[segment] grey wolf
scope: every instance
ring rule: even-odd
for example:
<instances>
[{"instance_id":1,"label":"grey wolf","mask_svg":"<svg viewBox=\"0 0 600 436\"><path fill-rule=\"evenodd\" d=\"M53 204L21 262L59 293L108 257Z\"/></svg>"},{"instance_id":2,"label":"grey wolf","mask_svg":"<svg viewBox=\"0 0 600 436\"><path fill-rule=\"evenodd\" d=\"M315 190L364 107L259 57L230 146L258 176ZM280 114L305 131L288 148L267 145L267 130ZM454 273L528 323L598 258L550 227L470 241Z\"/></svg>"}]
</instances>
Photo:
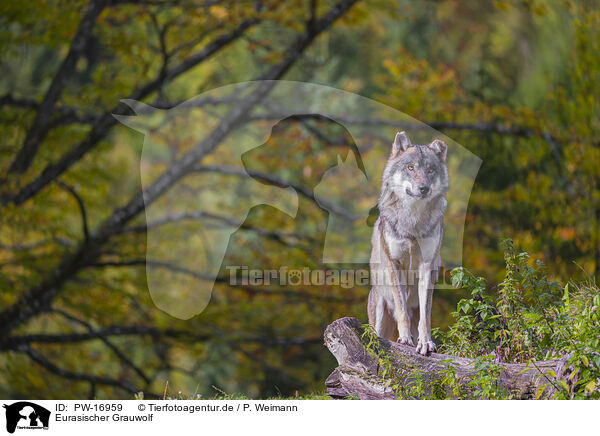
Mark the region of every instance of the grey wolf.
<instances>
[{"instance_id":1,"label":"grey wolf","mask_svg":"<svg viewBox=\"0 0 600 436\"><path fill-rule=\"evenodd\" d=\"M378 201L380 214L373 228L370 264L372 285L368 300L368 312L369 322L375 329L378 336L413 346L416 340L416 352L425 355L437 349L431 338L431 317L433 286L438 277L441 260L440 252L443 234L443 220L447 205L446 195L449 185L446 162L447 146L442 140L437 139L426 145L413 145L406 132L398 132L395 138L390 155L383 172L381 194Z\"/></svg>"}]
</instances>

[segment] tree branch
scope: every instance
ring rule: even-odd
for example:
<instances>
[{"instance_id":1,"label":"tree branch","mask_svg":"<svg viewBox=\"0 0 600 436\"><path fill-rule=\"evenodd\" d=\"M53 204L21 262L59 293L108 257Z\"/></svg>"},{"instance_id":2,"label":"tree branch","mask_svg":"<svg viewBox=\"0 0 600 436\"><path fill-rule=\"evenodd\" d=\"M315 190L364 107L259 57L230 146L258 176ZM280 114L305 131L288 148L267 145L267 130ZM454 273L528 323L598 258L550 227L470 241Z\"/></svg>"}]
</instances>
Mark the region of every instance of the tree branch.
<instances>
[{"instance_id":1,"label":"tree branch","mask_svg":"<svg viewBox=\"0 0 600 436\"><path fill-rule=\"evenodd\" d=\"M272 366L269 362L259 356L244 349L241 345L230 340L219 330L214 330L215 335L216 335L228 346L232 349L236 350L250 359L256 362L262 366L269 371L274 373L278 373L283 381L289 382L290 379L288 375L283 369Z\"/></svg>"},{"instance_id":2,"label":"tree branch","mask_svg":"<svg viewBox=\"0 0 600 436\"><path fill-rule=\"evenodd\" d=\"M15 350L21 345L34 343L57 344L78 343L93 340L102 340L110 337L133 336L165 337L176 338L187 337L196 341L206 341L212 337L208 334L200 334L184 330L172 329L160 329L155 327L145 326L111 326L103 328L92 329L84 333L37 334L11 336L4 341L2 345L2 350Z\"/></svg>"},{"instance_id":3,"label":"tree branch","mask_svg":"<svg viewBox=\"0 0 600 436\"><path fill-rule=\"evenodd\" d=\"M47 370L59 376L70 380L83 381L108 386L116 387L130 394L135 394L141 391L127 381L122 381L107 377L91 375L86 373L70 371L57 365L48 359L39 352L30 346L26 345L20 345L15 351L21 352L27 354L33 361ZM158 395L150 393L146 393L144 394L153 397L158 397Z\"/></svg>"},{"instance_id":4,"label":"tree branch","mask_svg":"<svg viewBox=\"0 0 600 436\"><path fill-rule=\"evenodd\" d=\"M104 339L111 337L134 336L144 336L156 338L165 337L179 339L186 339L195 342L204 342L215 338L214 332L217 327L211 326L211 333L200 333L179 329L160 329L155 327L141 326L110 326L82 333L35 334L10 336L6 342L6 350L17 350L19 346L33 344L71 344ZM245 337L234 338L230 340L240 343L257 344L278 347L286 347L322 343L322 337L316 337L312 338L298 337L285 338L279 337L261 337L254 335L249 335Z\"/></svg>"},{"instance_id":5,"label":"tree branch","mask_svg":"<svg viewBox=\"0 0 600 436\"><path fill-rule=\"evenodd\" d=\"M200 211L184 212L171 214L144 225L127 227L120 230L118 233L126 233L130 232L137 233L145 233L149 230L171 223L176 223L187 220L194 220L207 219L222 222L229 226L247 230L253 231L260 235L277 241L287 246L294 246L286 241L290 239L315 241L312 237L295 233L288 233L265 229L261 227L250 225L236 219L234 217Z\"/></svg>"},{"instance_id":6,"label":"tree branch","mask_svg":"<svg viewBox=\"0 0 600 436\"><path fill-rule=\"evenodd\" d=\"M478 123L464 123L440 121L426 121L422 123L406 122L375 117L365 117L339 116L331 117L325 114L315 114L311 113L290 115L288 112L269 111L269 112L254 114L249 119L259 121L286 118L298 120L304 120L311 119L330 122L333 121L366 126L378 126L393 127L399 130L411 130L415 131L428 129L445 130L461 130L488 133L495 133L505 135L522 137L526 138L537 137L542 137L550 133L539 133L533 129L525 126L507 126L500 124L480 122ZM549 137L555 140L557 139L551 136Z\"/></svg>"},{"instance_id":7,"label":"tree branch","mask_svg":"<svg viewBox=\"0 0 600 436\"><path fill-rule=\"evenodd\" d=\"M53 117L48 122L48 129L54 128L60 126L77 123L84 124L92 124L99 119L98 115L86 113L80 114L80 110L75 107L61 105L53 108ZM10 94L6 94L0 98L0 107L7 106L17 108L39 110L41 104L32 99L15 98Z\"/></svg>"},{"instance_id":8,"label":"tree branch","mask_svg":"<svg viewBox=\"0 0 600 436\"><path fill-rule=\"evenodd\" d=\"M321 207L345 218L350 221L354 221L360 218L350 211L344 208L322 199L317 200L314 192L310 189L304 186L292 183L271 174L260 172L239 167L220 165L196 165L193 171L200 172L212 172L243 177L249 176L253 178L281 188L291 187L304 197L316 203Z\"/></svg>"},{"instance_id":9,"label":"tree branch","mask_svg":"<svg viewBox=\"0 0 600 436\"><path fill-rule=\"evenodd\" d=\"M13 245L5 244L0 241L0 249L4 250L13 251L26 251L35 249L52 243L56 243L66 247L73 247L74 245L71 241L65 238L61 237L55 237L51 238L45 239L36 242L15 244Z\"/></svg>"},{"instance_id":10,"label":"tree branch","mask_svg":"<svg viewBox=\"0 0 600 436\"><path fill-rule=\"evenodd\" d=\"M35 109L39 108L39 103L32 99L22 99L14 98L11 93L3 95L5 96L0 97L0 107L7 106L28 109Z\"/></svg>"},{"instance_id":11,"label":"tree branch","mask_svg":"<svg viewBox=\"0 0 600 436\"><path fill-rule=\"evenodd\" d=\"M130 113L129 106L121 102L109 111L98 117L87 136L77 145L69 150L56 162L46 166L40 175L31 182L23 187L18 193L11 196L7 199L16 204L21 204L37 194L44 187L58 177L79 160L99 143L118 122L114 115L125 115ZM172 80L204 61L240 37L246 31L259 22L258 18L245 21L232 31L217 38L201 50L183 61L179 65L168 71L164 75L149 82L133 91L125 100L141 100L159 89L164 81Z\"/></svg>"},{"instance_id":12,"label":"tree branch","mask_svg":"<svg viewBox=\"0 0 600 436\"><path fill-rule=\"evenodd\" d=\"M540 132L532 128L524 126L508 126L500 124L480 122L476 123L465 123L438 121L419 123L402 122L374 117L365 117L337 116L333 119L321 114L302 114L290 115L285 112L270 111L265 113L250 116L252 121L277 120L282 118L295 119L301 122L306 120L313 119L323 121L336 121L344 123L368 126L380 126L393 127L399 130L410 130L414 131L432 129L443 131L447 130L466 131L495 134L525 138L539 137L547 143L553 156L560 180L565 187L570 198L574 198L575 194L573 187L565 175L561 155L557 142L560 140L547 131Z\"/></svg>"},{"instance_id":13,"label":"tree branch","mask_svg":"<svg viewBox=\"0 0 600 436\"><path fill-rule=\"evenodd\" d=\"M198 280L208 281L227 285L231 288L238 289L252 295L267 295L299 299L297 298L302 298L320 301L336 302L341 303L354 303L362 300L364 297L341 298L333 296L312 293L304 290L293 291L289 290L276 290L237 283L233 284L229 278L220 276L215 277L164 261L153 260L149 259L134 259L125 261L102 261L90 264L89 267L94 268L117 267L128 267L145 266L149 265L158 268L163 268L170 271L190 276Z\"/></svg>"},{"instance_id":14,"label":"tree branch","mask_svg":"<svg viewBox=\"0 0 600 436\"><path fill-rule=\"evenodd\" d=\"M314 29L299 35L287 51L288 55L283 61L269 69L262 77L268 80L259 83L250 94L224 117L216 128L203 140L162 174L142 192L138 192L126 205L118 209L93 232L88 240L80 244L74 252L62 259L58 266L41 282L27 291L14 303L0 313L0 345L13 329L48 309L64 284L85 267L95 262L100 255L102 246L115 234L119 232L128 222L171 188L174 184L191 171L198 162L217 147L244 119L248 112L252 110L276 84L276 80L282 77L301 56L303 52L317 36L347 12L359 0L342 0L320 19L316 23ZM75 160L67 159L65 165L52 171L57 175ZM75 158L80 157L86 152L79 145L73 152ZM47 175L51 181L56 177Z\"/></svg>"},{"instance_id":15,"label":"tree branch","mask_svg":"<svg viewBox=\"0 0 600 436\"><path fill-rule=\"evenodd\" d=\"M53 114L53 109L59 99L62 92L75 70L77 62L84 51L91 35L95 22L102 11L109 3L105 0L91 0L89 3L70 46L69 51L53 78L49 88L37 110L36 117L28 131L22 147L10 167L9 172L16 173L24 173L30 166L40 145L49 131L50 124Z\"/></svg>"},{"instance_id":16,"label":"tree branch","mask_svg":"<svg viewBox=\"0 0 600 436\"><path fill-rule=\"evenodd\" d=\"M87 219L87 215L85 205L82 199L73 187L64 182L60 180L55 180L56 184L70 194L76 201L78 205L80 211L82 223L82 231L84 236L84 240L87 241L89 238L89 233Z\"/></svg>"},{"instance_id":17,"label":"tree branch","mask_svg":"<svg viewBox=\"0 0 600 436\"><path fill-rule=\"evenodd\" d=\"M115 345L107 338L102 335L97 336L106 346L110 348L117 357L120 360L126 365L132 369L143 379L147 386L152 382L141 369L130 359ZM53 312L59 314L64 317L85 327L90 332L94 332L93 327L87 322L67 313L59 309L53 309Z\"/></svg>"}]
</instances>

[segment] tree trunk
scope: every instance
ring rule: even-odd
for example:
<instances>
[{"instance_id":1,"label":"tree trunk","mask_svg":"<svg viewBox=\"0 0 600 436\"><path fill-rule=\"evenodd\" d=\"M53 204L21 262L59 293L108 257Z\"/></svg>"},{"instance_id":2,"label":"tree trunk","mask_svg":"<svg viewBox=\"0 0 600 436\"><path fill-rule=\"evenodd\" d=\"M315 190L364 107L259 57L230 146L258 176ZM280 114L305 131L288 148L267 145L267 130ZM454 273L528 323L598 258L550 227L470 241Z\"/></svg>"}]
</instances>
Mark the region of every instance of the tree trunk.
<instances>
[{"instance_id":1,"label":"tree trunk","mask_svg":"<svg viewBox=\"0 0 600 436\"><path fill-rule=\"evenodd\" d=\"M408 394L410 387L419 385L428 398L454 398L462 396L445 383L449 376L448 367L452 367L452 379L456 381L455 386L461 386L463 394L475 388L471 382L476 374L481 374L480 369L475 368L474 360L451 355L433 353L429 356L423 356L415 352L414 347L400 344L381 338L375 339L369 349L364 345L371 340L362 338L365 328L356 318L347 317L336 320L326 328L324 336L325 344L337 360L339 365L325 381L327 394L334 398L385 399L410 398L417 396ZM555 394L562 380L571 387L571 383L568 379L570 371L564 359L536 362L528 367L526 364L499 364L499 372L494 381L497 387L510 393L514 399L534 399L543 385L547 385L539 398L548 398ZM390 367L394 376L383 376L384 369L390 375ZM551 369L556 376L552 377L546 373Z\"/></svg>"}]
</instances>

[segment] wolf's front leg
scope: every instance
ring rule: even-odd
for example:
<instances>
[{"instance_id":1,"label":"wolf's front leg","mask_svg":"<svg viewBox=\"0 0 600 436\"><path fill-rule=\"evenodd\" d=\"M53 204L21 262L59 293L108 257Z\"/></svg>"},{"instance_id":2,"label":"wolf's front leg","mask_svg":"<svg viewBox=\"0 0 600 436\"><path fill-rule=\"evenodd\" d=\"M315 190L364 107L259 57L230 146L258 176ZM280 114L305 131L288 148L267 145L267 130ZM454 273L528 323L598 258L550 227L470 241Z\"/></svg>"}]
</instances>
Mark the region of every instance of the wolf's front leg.
<instances>
[{"instance_id":1,"label":"wolf's front leg","mask_svg":"<svg viewBox=\"0 0 600 436\"><path fill-rule=\"evenodd\" d=\"M426 355L430 352L436 351L436 347L431 338L431 316L433 289L432 272L432 265L429 263L420 264L419 271L418 291L420 316L418 330L418 341L416 351L422 355Z\"/></svg>"},{"instance_id":2,"label":"wolf's front leg","mask_svg":"<svg viewBox=\"0 0 600 436\"><path fill-rule=\"evenodd\" d=\"M391 271L395 280L392 283L392 291L394 302L394 313L398 330L398 338L397 342L402 343L400 344L414 345L410 329L410 320L408 312L407 303L406 276L404 270L399 270L400 278L396 275L396 271Z\"/></svg>"}]
</instances>

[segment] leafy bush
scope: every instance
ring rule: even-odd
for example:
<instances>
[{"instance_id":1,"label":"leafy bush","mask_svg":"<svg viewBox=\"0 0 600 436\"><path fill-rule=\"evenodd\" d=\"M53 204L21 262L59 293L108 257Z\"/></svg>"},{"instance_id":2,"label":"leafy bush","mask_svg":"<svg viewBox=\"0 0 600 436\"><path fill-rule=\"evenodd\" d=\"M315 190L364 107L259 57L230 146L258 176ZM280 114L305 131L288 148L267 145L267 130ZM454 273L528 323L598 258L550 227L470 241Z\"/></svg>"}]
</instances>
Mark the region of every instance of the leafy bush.
<instances>
[{"instance_id":1,"label":"leafy bush","mask_svg":"<svg viewBox=\"0 0 600 436\"><path fill-rule=\"evenodd\" d=\"M534 367L536 361L565 358L572 371L568 383L557 379L553 371L548 371L543 377L558 390L554 398L600 398L597 386L600 381L600 289L592 282L578 284L568 283L564 286L546 276L543 264L537 260L532 266L527 253L517 251L510 240L504 241L506 272L504 280L497 286L497 298L491 298L484 279L476 276L462 267L451 272L453 285L470 290L470 298L459 300L456 312L451 313L454 321L447 331L434 330L435 337L441 342L440 352L476 359L476 364L485 369L473 382L475 396L479 398L506 398L505 394L494 388L494 376L498 363L529 363ZM544 392L542 385L537 396Z\"/></svg>"}]
</instances>

